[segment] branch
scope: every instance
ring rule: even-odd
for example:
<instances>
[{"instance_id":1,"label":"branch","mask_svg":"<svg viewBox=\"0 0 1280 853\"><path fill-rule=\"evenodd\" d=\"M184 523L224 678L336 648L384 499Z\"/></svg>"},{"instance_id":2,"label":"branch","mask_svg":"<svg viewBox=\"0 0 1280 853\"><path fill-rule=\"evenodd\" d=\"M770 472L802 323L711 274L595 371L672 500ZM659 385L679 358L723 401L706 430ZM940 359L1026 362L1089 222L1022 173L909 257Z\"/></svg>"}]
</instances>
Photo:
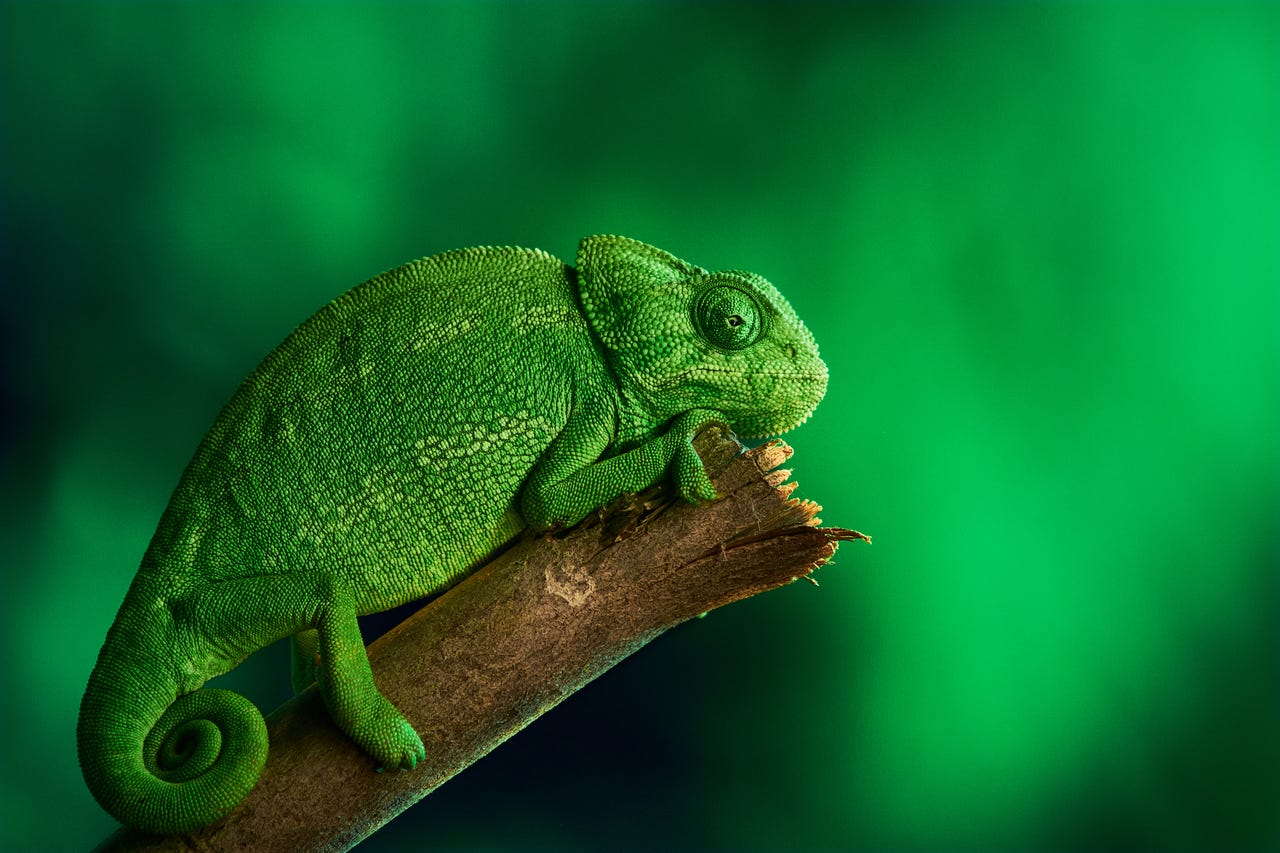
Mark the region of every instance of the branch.
<instances>
[{"instance_id":1,"label":"branch","mask_svg":"<svg viewBox=\"0 0 1280 853\"><path fill-rule=\"evenodd\" d=\"M816 527L818 505L790 498L789 470L773 470L791 455L791 449L777 440L743 454L737 440L710 426L694 442L723 498L696 508L655 489L621 499L562 535L527 536L373 643L368 650L378 686L416 728L427 745L427 758L414 771L375 773L373 762L333 725L314 686L269 715L270 753L259 784L226 819L185 836L153 837L122 828L98 848L107 851L253 850L258 851L336 851L350 848L587 683L670 627L706 611L805 577L832 557L840 540L867 539L856 531Z\"/></svg>"}]
</instances>

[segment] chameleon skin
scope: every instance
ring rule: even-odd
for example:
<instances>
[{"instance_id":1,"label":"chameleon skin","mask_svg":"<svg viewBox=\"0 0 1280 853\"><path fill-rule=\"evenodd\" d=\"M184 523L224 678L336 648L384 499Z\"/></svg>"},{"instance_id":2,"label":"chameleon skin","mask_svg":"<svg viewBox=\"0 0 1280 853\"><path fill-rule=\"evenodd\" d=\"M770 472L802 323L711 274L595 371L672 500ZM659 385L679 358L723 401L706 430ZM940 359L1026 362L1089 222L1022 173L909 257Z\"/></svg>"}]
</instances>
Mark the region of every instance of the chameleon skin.
<instances>
[{"instance_id":1,"label":"chameleon skin","mask_svg":"<svg viewBox=\"0 0 1280 853\"><path fill-rule=\"evenodd\" d=\"M750 438L783 432L806 420L826 392L827 372L811 335L772 284L748 272L708 272L643 243L613 235L583 239L574 268L536 249L482 248L450 252L393 269L343 294L300 326L244 381L210 428L177 485L90 676L78 719L78 752L87 785L103 808L125 824L157 835L189 831L224 817L255 785L268 751L265 722L253 703L234 693L201 686L278 638L293 637L295 691L315 680L333 720L382 768L410 769L426 755L420 736L375 686L356 619L450 587L527 526L538 531L572 525L608 501L670 477L683 498L700 503L716 496L690 441L700 428L717 421Z\"/></svg>"}]
</instances>

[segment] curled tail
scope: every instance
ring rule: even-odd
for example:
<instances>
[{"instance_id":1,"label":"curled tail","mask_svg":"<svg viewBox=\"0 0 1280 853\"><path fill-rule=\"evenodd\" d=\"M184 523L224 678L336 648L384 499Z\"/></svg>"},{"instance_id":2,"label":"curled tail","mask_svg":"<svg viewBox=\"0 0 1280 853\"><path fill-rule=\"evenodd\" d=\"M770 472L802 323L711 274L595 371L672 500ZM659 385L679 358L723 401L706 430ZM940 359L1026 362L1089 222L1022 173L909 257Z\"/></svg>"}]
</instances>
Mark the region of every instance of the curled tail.
<instances>
[{"instance_id":1,"label":"curled tail","mask_svg":"<svg viewBox=\"0 0 1280 853\"><path fill-rule=\"evenodd\" d=\"M117 622L107 639L82 700L77 731L79 761L87 784L99 805L124 824L154 835L188 832L226 816L255 786L269 750L264 717L249 700L228 690L201 689L181 696L167 666L173 654L152 655L145 648L152 645Z\"/></svg>"}]
</instances>

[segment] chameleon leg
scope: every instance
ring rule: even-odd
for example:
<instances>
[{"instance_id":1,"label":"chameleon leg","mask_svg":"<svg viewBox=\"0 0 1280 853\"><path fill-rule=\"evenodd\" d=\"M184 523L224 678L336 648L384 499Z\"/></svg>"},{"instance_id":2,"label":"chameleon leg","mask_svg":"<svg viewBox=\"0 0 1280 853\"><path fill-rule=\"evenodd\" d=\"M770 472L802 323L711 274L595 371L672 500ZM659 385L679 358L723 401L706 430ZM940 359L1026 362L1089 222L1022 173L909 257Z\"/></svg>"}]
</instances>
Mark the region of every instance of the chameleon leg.
<instances>
[{"instance_id":1,"label":"chameleon leg","mask_svg":"<svg viewBox=\"0 0 1280 853\"><path fill-rule=\"evenodd\" d=\"M377 761L380 769L411 769L425 757L425 748L418 734L393 705L376 688L366 650L358 626L353 598L349 592L337 591L321 606L316 624L320 659L317 679L320 691L331 716L340 728Z\"/></svg>"},{"instance_id":2,"label":"chameleon leg","mask_svg":"<svg viewBox=\"0 0 1280 853\"><path fill-rule=\"evenodd\" d=\"M593 436L590 429L566 429L551 450L531 473L521 494L521 514L534 530L549 529L556 525L569 526L578 522L589 512L626 492L637 492L670 476L682 497L691 502L715 501L717 494L692 444L693 436L709 423L728 423L723 414L710 410L690 410L674 419L666 431L622 454L597 461L599 436Z\"/></svg>"},{"instance_id":3,"label":"chameleon leg","mask_svg":"<svg viewBox=\"0 0 1280 853\"><path fill-rule=\"evenodd\" d=\"M343 584L323 575L318 578L302 574L279 574L213 584L194 592L173 606L181 612L199 614L201 628L208 636L228 638L233 660L286 636L294 636L294 689L308 686L299 679L315 676L321 695L335 723L384 768L411 768L426 755L422 741L404 717L377 690L357 622L354 596ZM245 637L245 624L253 626Z\"/></svg>"},{"instance_id":4,"label":"chameleon leg","mask_svg":"<svg viewBox=\"0 0 1280 853\"><path fill-rule=\"evenodd\" d=\"M319 653L319 638L316 629L307 629L294 634L291 638L292 664L292 685L295 695L300 693L317 680L317 657Z\"/></svg>"}]
</instances>

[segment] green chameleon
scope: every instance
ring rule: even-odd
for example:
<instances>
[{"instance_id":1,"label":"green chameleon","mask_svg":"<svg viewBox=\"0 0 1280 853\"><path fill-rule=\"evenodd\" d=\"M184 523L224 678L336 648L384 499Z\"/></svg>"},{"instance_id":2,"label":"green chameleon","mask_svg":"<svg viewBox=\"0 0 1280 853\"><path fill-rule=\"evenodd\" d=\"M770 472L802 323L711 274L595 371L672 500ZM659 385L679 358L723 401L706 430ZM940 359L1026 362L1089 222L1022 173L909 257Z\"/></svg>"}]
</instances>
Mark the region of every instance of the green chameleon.
<instances>
[{"instance_id":1,"label":"green chameleon","mask_svg":"<svg viewBox=\"0 0 1280 853\"><path fill-rule=\"evenodd\" d=\"M639 491L669 476L684 499L701 503L717 496L690 441L707 423L725 423L746 438L781 433L805 421L826 392L827 373L812 336L777 290L760 276L743 272L709 272L644 243L615 235L583 239L574 268L537 249L475 248L444 253L391 270L343 294L300 326L243 382L210 428L178 483L91 673L78 720L78 755L88 787L103 808L125 824L157 835L189 831L225 816L255 785L269 749L265 723L257 708L240 694L200 686L279 638L292 637L294 691L315 681L334 722L382 768L411 769L426 756L423 742L405 718L375 687L356 616L385 610L443 589L458 581L526 527L540 532L572 525L622 493Z\"/></svg>"}]
</instances>

